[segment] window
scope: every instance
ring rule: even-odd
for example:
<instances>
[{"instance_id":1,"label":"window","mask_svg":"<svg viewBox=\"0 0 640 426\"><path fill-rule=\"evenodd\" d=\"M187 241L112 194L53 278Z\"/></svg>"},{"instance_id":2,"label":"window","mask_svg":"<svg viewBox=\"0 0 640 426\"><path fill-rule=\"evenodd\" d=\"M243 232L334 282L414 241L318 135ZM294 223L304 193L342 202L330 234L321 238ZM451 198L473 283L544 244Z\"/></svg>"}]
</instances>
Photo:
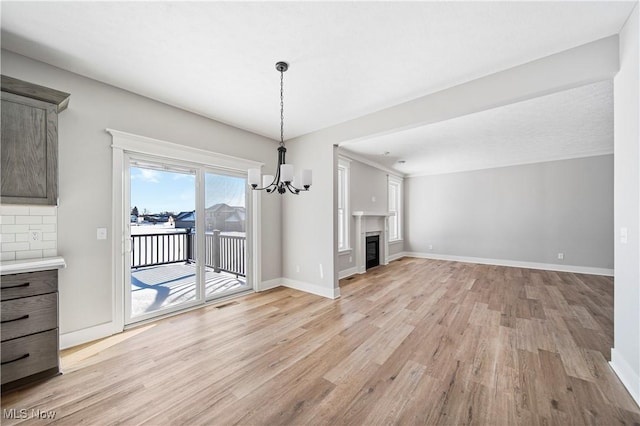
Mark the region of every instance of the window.
<instances>
[{"instance_id":1,"label":"window","mask_svg":"<svg viewBox=\"0 0 640 426\"><path fill-rule=\"evenodd\" d=\"M340 157L338 164L338 250L341 251L350 249L349 240L349 226L350 222L349 207L349 200L350 196L349 192L350 160Z\"/></svg>"},{"instance_id":2,"label":"window","mask_svg":"<svg viewBox=\"0 0 640 426\"><path fill-rule=\"evenodd\" d=\"M389 217L389 241L393 241L402 240L402 179L395 176L388 175L388 211L396 214Z\"/></svg>"}]
</instances>

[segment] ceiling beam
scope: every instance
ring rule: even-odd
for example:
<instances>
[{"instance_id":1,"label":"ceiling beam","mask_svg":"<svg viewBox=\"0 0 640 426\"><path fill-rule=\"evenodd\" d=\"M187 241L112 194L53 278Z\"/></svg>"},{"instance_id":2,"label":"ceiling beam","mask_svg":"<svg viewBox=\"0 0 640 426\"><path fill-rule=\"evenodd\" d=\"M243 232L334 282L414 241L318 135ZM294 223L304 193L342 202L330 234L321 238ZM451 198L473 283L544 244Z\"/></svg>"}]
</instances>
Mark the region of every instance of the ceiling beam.
<instances>
[{"instance_id":1,"label":"ceiling beam","mask_svg":"<svg viewBox=\"0 0 640 426\"><path fill-rule=\"evenodd\" d=\"M618 35L614 35L468 82L348 121L292 139L291 143L297 140L315 140L338 145L348 141L352 142L438 122L561 91L604 80L613 78L619 69L619 46Z\"/></svg>"}]
</instances>

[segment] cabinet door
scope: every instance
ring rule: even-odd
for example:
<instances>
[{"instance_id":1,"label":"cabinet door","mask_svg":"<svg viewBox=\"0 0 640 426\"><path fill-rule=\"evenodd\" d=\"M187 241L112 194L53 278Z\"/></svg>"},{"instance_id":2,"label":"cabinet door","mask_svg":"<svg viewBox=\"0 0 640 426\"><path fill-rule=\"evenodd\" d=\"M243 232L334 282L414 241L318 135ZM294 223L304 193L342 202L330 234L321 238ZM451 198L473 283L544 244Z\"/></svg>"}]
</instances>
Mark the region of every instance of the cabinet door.
<instances>
[{"instance_id":1,"label":"cabinet door","mask_svg":"<svg viewBox=\"0 0 640 426\"><path fill-rule=\"evenodd\" d=\"M1 203L18 204L40 204L55 205L57 201L57 117L56 106L48 103L8 93L2 91L1 120L2 131L1 142Z\"/></svg>"}]
</instances>

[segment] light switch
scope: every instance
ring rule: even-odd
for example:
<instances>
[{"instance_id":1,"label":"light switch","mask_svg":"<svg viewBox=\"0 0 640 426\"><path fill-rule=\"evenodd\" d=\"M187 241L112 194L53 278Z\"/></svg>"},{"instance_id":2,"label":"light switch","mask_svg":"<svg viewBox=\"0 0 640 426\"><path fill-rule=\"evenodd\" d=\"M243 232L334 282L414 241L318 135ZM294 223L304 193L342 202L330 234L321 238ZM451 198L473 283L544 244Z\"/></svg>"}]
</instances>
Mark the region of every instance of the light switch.
<instances>
[{"instance_id":1,"label":"light switch","mask_svg":"<svg viewBox=\"0 0 640 426\"><path fill-rule=\"evenodd\" d=\"M107 228L97 228L97 239L100 240L106 240L107 238Z\"/></svg>"},{"instance_id":2,"label":"light switch","mask_svg":"<svg viewBox=\"0 0 640 426\"><path fill-rule=\"evenodd\" d=\"M628 240L628 229L625 227L621 227L620 230L620 243L623 244L627 244Z\"/></svg>"}]
</instances>

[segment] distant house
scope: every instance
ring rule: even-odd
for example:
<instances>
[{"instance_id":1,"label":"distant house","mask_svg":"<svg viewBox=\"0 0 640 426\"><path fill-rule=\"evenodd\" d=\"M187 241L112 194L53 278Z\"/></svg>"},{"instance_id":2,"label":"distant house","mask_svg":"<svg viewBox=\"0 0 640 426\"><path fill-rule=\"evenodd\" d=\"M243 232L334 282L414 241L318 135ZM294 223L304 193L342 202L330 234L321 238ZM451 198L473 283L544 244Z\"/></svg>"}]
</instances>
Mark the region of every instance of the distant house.
<instances>
[{"instance_id":1,"label":"distant house","mask_svg":"<svg viewBox=\"0 0 640 426\"><path fill-rule=\"evenodd\" d=\"M176 215L174 219L175 223L175 228L178 229L178 228L191 229L195 228L195 211L184 211L186 212L181 212L177 215Z\"/></svg>"},{"instance_id":2,"label":"distant house","mask_svg":"<svg viewBox=\"0 0 640 426\"><path fill-rule=\"evenodd\" d=\"M148 215L138 216L137 222L141 223L146 224L163 224L169 222L170 215L166 214L146 214Z\"/></svg>"},{"instance_id":3,"label":"distant house","mask_svg":"<svg viewBox=\"0 0 640 426\"><path fill-rule=\"evenodd\" d=\"M246 232L246 207L230 206L224 203L220 203L211 206L205 209L205 216L206 232L210 232L214 230L219 230L222 232ZM195 211L180 212L175 218L175 228L193 229L195 226Z\"/></svg>"},{"instance_id":4,"label":"distant house","mask_svg":"<svg viewBox=\"0 0 640 426\"><path fill-rule=\"evenodd\" d=\"M224 203L220 203L211 206L205 209L205 215L206 231L209 232L216 229L225 232L246 232L246 207L230 206Z\"/></svg>"}]
</instances>

